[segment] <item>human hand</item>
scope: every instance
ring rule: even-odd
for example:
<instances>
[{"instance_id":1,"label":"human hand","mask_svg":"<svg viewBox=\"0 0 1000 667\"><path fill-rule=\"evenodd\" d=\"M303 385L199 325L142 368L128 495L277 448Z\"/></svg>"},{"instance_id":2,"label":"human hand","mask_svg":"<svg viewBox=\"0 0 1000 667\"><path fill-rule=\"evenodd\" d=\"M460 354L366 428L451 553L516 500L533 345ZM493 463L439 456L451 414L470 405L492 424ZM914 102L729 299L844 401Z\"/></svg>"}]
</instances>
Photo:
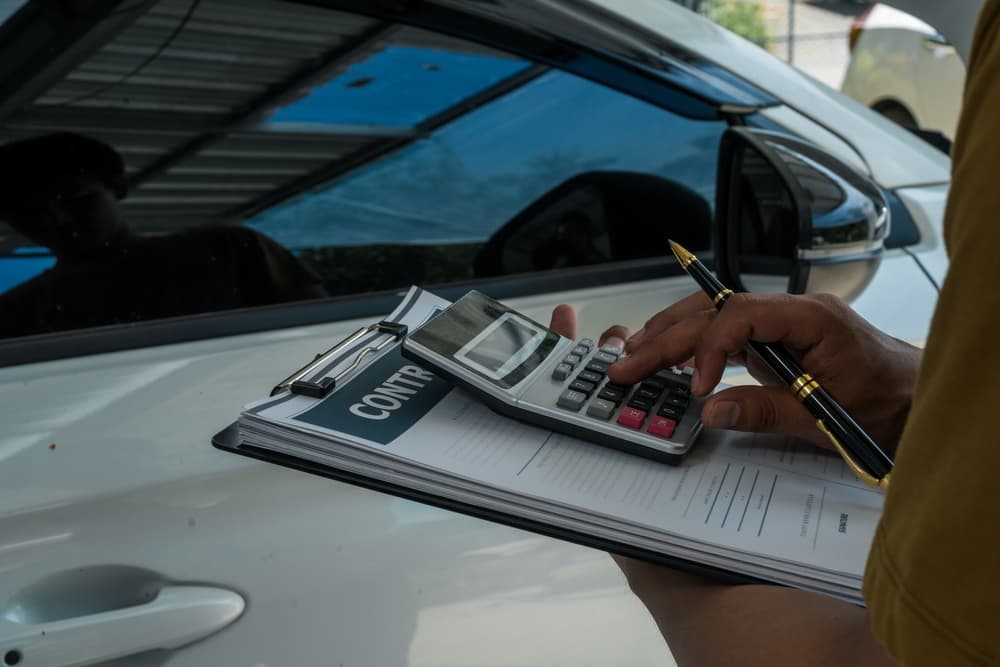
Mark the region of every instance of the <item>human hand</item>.
<instances>
[{"instance_id":1,"label":"human hand","mask_svg":"<svg viewBox=\"0 0 1000 667\"><path fill-rule=\"evenodd\" d=\"M897 444L908 413L922 354L921 350L881 332L854 312L846 303L830 295L736 294L718 312L707 295L699 291L654 315L625 345L627 356L609 368L609 379L630 385L666 367L693 362L692 393L705 396L717 386L728 363L741 362L762 385L733 387L719 392L705 402L701 417L706 426L756 432L778 432L803 438L822 446L830 446L825 436L816 428L815 419L784 384L778 380L755 355L745 353L749 340L783 344L800 363L883 447L893 450Z\"/></svg>"}]
</instances>

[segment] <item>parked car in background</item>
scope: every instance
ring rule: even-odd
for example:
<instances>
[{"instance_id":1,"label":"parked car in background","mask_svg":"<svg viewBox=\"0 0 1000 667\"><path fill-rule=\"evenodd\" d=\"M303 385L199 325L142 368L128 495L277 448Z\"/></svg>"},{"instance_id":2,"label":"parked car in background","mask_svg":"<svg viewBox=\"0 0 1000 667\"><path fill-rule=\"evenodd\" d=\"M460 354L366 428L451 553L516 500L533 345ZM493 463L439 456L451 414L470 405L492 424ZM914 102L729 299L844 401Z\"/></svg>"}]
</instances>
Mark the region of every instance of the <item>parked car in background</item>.
<instances>
[{"instance_id":1,"label":"parked car in background","mask_svg":"<svg viewBox=\"0 0 1000 667\"><path fill-rule=\"evenodd\" d=\"M875 3L863 11L852 23L849 40L851 56L842 87L842 91L907 129L926 131L925 136L945 149L954 136L960 110L965 76L965 64L950 42L929 24L905 12L881 3ZM939 132L947 142L933 136Z\"/></svg>"},{"instance_id":2,"label":"parked car in background","mask_svg":"<svg viewBox=\"0 0 1000 667\"><path fill-rule=\"evenodd\" d=\"M70 662L182 667L207 665L648 666L670 664L660 635L605 553L217 451L209 443L242 409L323 349L391 310L411 282L453 298L474 287L543 322L559 302L579 306L582 334L596 337L611 322L640 326L650 314L696 289L666 249L669 236L708 256L719 137L732 124L794 134L871 176L891 204L892 228L880 268L851 306L892 335L915 342L925 337L946 265L940 230L951 164L947 156L874 113L705 19L672 3L631 0L382 3L350 0L99 0L65 3L13 2L0 32L0 142L67 130L96 138L123 156L131 187L118 206L138 245L181 249L172 262L128 263L115 256L75 266L71 287L100 305L126 296L138 307L86 326L47 318L23 322L32 332L0 340L0 651L7 664L39 664L24 642L38 640ZM216 259L234 265L256 244L281 247L316 276L327 296L251 306L207 299ZM0 262L20 263L0 296L37 288L51 259L23 229L0 225ZM566 210L584 210L590 247L564 246ZM46 207L55 209L87 192L44 189ZM189 313L162 317L154 307L188 297ZM49 314L80 305L43 290ZM178 279L148 283L154 265Z\"/></svg>"}]
</instances>

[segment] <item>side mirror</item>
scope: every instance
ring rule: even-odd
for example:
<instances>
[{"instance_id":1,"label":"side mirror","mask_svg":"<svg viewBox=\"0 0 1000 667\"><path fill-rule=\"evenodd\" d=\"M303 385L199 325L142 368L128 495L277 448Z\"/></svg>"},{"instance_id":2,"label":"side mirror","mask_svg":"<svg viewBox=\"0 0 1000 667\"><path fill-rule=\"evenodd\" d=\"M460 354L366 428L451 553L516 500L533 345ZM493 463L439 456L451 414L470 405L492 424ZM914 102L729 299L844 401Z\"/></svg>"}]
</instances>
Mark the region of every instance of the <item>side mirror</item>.
<instances>
[{"instance_id":1,"label":"side mirror","mask_svg":"<svg viewBox=\"0 0 1000 667\"><path fill-rule=\"evenodd\" d=\"M723 135L720 147L714 228L716 270L721 280L735 289L744 291L831 292L849 301L859 294L872 278L879 265L889 227L889 207L880 189L869 179L816 146L784 134L745 127L731 127Z\"/></svg>"}]
</instances>

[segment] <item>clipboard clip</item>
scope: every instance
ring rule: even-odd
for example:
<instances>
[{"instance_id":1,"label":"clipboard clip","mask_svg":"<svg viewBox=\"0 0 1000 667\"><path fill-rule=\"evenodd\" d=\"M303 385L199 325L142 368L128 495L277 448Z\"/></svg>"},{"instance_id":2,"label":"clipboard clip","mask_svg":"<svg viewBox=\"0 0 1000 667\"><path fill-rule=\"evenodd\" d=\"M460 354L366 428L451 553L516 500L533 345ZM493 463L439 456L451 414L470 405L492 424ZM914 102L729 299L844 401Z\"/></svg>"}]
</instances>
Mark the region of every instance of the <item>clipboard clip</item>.
<instances>
[{"instance_id":1,"label":"clipboard clip","mask_svg":"<svg viewBox=\"0 0 1000 667\"><path fill-rule=\"evenodd\" d=\"M336 388L337 382L357 368L366 356L384 349L388 345L404 337L408 331L407 325L386 321L381 321L360 329L328 350L318 355L309 363L292 374L272 389L270 397L287 390L294 394L318 398L323 398ZM339 352L373 331L388 336L376 345L366 347L358 352L349 366L334 376L321 378L317 381L303 379Z\"/></svg>"}]
</instances>

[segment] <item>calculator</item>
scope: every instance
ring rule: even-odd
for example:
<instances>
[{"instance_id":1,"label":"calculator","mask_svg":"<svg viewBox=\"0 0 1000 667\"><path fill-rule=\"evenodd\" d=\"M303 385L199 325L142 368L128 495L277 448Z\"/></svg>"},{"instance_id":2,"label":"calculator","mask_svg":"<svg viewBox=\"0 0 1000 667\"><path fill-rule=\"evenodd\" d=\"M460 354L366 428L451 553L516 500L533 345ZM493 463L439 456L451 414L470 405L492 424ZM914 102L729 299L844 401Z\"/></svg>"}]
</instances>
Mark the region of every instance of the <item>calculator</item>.
<instances>
[{"instance_id":1,"label":"calculator","mask_svg":"<svg viewBox=\"0 0 1000 667\"><path fill-rule=\"evenodd\" d=\"M607 377L608 367L620 357L617 348L597 346L592 339L570 340L480 292L472 291L408 334L401 345L402 355L472 393L496 412L555 431L659 461L676 464L690 451L701 431L700 411L703 399L693 398L690 391L690 369L667 368L634 385L612 384Z\"/></svg>"}]
</instances>

